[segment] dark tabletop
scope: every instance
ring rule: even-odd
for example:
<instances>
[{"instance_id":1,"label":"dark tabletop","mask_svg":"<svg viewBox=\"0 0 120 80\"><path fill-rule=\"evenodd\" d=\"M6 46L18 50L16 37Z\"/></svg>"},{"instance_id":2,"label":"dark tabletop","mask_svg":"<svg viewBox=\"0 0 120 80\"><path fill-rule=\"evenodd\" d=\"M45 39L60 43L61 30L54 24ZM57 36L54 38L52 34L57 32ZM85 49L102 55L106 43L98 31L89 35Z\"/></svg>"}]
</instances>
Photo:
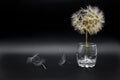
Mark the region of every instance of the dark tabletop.
<instances>
[{"instance_id":1,"label":"dark tabletop","mask_svg":"<svg viewBox=\"0 0 120 80\"><path fill-rule=\"evenodd\" d=\"M0 80L120 80L120 54L119 50L120 48L118 43L116 42L109 42L97 43L98 50L97 61L96 66L92 68L87 68L89 69L79 67L77 64L75 52L77 51L77 42L73 42L65 43L63 42L59 44L57 43L52 43L52 42L48 44L38 43L37 44L32 42L33 43L24 43L16 42L12 43L8 42L2 42L1 46L0 59ZM27 58L37 54L38 54L43 57L46 61L45 65L47 69L45 69L41 66L36 66L30 63L27 63ZM61 66L58 64L61 58L62 53L64 53L66 56L66 63Z\"/></svg>"}]
</instances>

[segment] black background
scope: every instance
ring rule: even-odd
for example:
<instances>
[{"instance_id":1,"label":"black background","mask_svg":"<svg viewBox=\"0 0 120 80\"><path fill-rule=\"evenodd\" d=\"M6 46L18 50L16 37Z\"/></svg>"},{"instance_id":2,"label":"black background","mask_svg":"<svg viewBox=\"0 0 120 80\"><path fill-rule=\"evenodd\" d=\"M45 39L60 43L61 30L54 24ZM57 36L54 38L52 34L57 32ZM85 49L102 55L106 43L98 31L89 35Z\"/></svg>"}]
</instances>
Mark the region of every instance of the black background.
<instances>
[{"instance_id":1,"label":"black background","mask_svg":"<svg viewBox=\"0 0 120 80\"><path fill-rule=\"evenodd\" d=\"M119 21L120 15L119 8L120 2L115 0L74 0L33 0L13 0L9 1L5 0L0 2L1 10L0 9L1 15L1 21L0 38L4 39L5 38L11 38L30 37L34 37L36 36L40 38L42 36L54 35L57 36L80 36L76 31L75 32L72 26L71 27L71 22L70 18L73 13L80 9L80 7L85 7L88 5L97 6L104 12L105 18L105 24L103 30L98 33L97 36L110 37L115 38L119 38Z\"/></svg>"}]
</instances>

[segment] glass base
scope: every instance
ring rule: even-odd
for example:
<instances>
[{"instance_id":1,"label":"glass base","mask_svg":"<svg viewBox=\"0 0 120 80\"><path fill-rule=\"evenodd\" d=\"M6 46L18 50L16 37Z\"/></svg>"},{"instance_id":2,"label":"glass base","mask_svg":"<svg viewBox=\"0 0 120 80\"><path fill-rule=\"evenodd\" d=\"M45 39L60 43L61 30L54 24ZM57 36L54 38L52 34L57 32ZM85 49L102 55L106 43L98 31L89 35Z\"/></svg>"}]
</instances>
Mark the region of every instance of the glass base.
<instances>
[{"instance_id":1,"label":"glass base","mask_svg":"<svg viewBox=\"0 0 120 80\"><path fill-rule=\"evenodd\" d=\"M79 59L77 60L78 62L78 66L83 67L89 68L90 67L94 67L96 62L96 60L94 59L89 59L89 58L85 56L83 59Z\"/></svg>"}]
</instances>

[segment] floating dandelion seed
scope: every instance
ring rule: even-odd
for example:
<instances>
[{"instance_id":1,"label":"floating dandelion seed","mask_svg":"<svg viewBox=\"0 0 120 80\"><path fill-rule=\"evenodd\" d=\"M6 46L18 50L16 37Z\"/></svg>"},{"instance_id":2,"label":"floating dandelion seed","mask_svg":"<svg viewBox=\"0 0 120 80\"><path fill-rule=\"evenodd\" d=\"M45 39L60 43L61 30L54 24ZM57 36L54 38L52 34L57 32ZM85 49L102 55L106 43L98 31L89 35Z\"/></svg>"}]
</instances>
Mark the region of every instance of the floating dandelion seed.
<instances>
[{"instance_id":1,"label":"floating dandelion seed","mask_svg":"<svg viewBox=\"0 0 120 80\"><path fill-rule=\"evenodd\" d=\"M96 7L87 6L87 8L85 9L81 9L72 15L71 19L72 21L72 26L74 26L75 30L77 30L82 34L86 33L84 32L87 31L90 35L95 34L101 30L103 26L104 22L105 24L103 12L101 11Z\"/></svg>"},{"instance_id":2,"label":"floating dandelion seed","mask_svg":"<svg viewBox=\"0 0 120 80\"><path fill-rule=\"evenodd\" d=\"M45 69L47 69L45 65L44 66L45 60L46 59L42 59L39 55L40 54L35 54L34 56L30 57L28 57L27 62L28 63L32 63L36 66L41 66Z\"/></svg>"}]
</instances>

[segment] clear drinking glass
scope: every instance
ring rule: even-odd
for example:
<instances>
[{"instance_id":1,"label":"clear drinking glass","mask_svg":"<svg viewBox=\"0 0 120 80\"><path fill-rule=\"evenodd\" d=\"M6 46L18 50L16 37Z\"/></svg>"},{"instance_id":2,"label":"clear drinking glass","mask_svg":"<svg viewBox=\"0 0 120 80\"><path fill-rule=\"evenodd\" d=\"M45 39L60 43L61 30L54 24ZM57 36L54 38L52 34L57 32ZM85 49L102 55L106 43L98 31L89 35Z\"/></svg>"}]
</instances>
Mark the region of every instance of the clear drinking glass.
<instances>
[{"instance_id":1,"label":"clear drinking glass","mask_svg":"<svg viewBox=\"0 0 120 80\"><path fill-rule=\"evenodd\" d=\"M87 48L85 43L79 43L78 48L77 56L77 60L78 66L82 67L86 67L86 68L90 67L94 67L96 63L97 55L97 48L96 44L92 43L88 43L88 44Z\"/></svg>"}]
</instances>

